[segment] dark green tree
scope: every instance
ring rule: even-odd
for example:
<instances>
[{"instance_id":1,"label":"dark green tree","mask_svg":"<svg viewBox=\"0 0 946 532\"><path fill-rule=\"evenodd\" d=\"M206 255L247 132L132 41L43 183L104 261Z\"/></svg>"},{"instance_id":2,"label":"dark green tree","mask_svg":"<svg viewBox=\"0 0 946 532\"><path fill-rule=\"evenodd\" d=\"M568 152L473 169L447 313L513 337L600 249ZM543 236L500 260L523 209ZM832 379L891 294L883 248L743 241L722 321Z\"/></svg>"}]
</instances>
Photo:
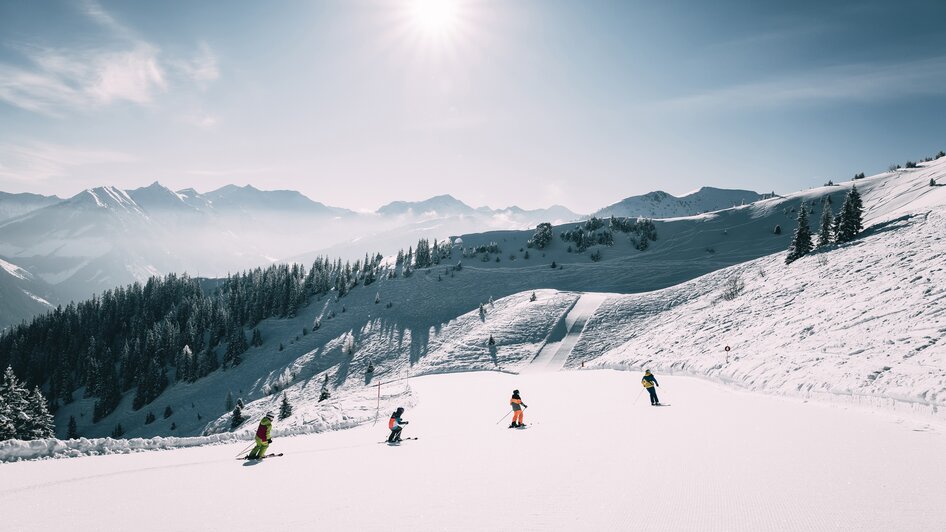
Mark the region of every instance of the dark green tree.
<instances>
[{"instance_id":1,"label":"dark green tree","mask_svg":"<svg viewBox=\"0 0 946 532\"><path fill-rule=\"evenodd\" d=\"M797 225L785 262L789 264L809 253L812 249L812 236L809 224L808 213L808 209L803 206L798 210Z\"/></svg>"}]
</instances>

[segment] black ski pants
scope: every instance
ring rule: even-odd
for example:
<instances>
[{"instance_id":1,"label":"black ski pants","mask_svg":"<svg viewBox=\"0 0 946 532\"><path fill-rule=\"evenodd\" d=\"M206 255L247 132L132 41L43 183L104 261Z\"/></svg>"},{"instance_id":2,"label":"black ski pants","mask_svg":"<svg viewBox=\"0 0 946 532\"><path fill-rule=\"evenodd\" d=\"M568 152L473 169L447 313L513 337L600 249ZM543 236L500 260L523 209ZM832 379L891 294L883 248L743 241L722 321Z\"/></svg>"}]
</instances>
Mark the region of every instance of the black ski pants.
<instances>
[{"instance_id":1,"label":"black ski pants","mask_svg":"<svg viewBox=\"0 0 946 532\"><path fill-rule=\"evenodd\" d=\"M402 427L396 427L391 430L391 434L389 436L387 440L389 442L400 441L401 435Z\"/></svg>"}]
</instances>

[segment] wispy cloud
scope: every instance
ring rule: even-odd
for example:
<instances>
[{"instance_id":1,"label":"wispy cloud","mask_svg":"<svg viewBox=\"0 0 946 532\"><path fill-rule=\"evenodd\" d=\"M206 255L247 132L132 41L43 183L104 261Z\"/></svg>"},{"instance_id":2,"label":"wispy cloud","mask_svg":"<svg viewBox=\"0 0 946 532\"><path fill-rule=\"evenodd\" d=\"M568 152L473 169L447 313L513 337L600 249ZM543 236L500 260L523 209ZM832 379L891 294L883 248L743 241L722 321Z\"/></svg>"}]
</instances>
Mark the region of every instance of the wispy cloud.
<instances>
[{"instance_id":1,"label":"wispy cloud","mask_svg":"<svg viewBox=\"0 0 946 532\"><path fill-rule=\"evenodd\" d=\"M220 76L215 54L206 43L201 43L193 58L164 58L157 46L139 37L131 30L119 22L95 1L87 0L80 5L83 13L118 39L116 44L97 47L60 49L30 45L14 46L28 62L27 66L0 63L0 99L23 109L52 116L62 116L70 112L91 110L119 102L128 102L139 105L150 105L155 99L156 95L168 91L172 79L179 78L203 88Z\"/></svg>"},{"instance_id":2,"label":"wispy cloud","mask_svg":"<svg viewBox=\"0 0 946 532\"><path fill-rule=\"evenodd\" d=\"M839 101L856 102L871 102L907 98L920 95L946 95L946 56L922 60L897 63L862 63L837 66L795 73L761 81L739 84L657 102L657 108L675 110L698 110L787 106L791 105L827 103Z\"/></svg>"},{"instance_id":3,"label":"wispy cloud","mask_svg":"<svg viewBox=\"0 0 946 532\"><path fill-rule=\"evenodd\" d=\"M47 143L20 144L0 143L0 179L25 182L35 182L68 175L77 167L100 164L134 162L135 158L125 153L114 151L76 148Z\"/></svg>"}]
</instances>

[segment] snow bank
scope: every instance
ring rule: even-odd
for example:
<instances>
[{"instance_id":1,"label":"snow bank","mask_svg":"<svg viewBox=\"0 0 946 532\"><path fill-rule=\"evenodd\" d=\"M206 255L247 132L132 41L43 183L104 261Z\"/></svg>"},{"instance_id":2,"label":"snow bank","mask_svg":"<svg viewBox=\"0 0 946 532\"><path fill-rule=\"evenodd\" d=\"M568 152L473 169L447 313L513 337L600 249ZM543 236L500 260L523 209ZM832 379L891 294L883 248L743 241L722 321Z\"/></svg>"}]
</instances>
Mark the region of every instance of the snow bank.
<instances>
[{"instance_id":1,"label":"snow bank","mask_svg":"<svg viewBox=\"0 0 946 532\"><path fill-rule=\"evenodd\" d=\"M67 458L83 456L105 455L184 448L215 444L223 444L241 441L252 442L253 430L247 429L237 432L216 434L194 437L167 437L116 439L111 437L90 439L84 438L64 440L53 438L28 441L18 440L10 440L0 441L0 463L49 458ZM273 433L276 438L351 428L360 424L365 420L350 418L344 418L330 424L320 420L306 425L283 428L274 428Z\"/></svg>"}]
</instances>

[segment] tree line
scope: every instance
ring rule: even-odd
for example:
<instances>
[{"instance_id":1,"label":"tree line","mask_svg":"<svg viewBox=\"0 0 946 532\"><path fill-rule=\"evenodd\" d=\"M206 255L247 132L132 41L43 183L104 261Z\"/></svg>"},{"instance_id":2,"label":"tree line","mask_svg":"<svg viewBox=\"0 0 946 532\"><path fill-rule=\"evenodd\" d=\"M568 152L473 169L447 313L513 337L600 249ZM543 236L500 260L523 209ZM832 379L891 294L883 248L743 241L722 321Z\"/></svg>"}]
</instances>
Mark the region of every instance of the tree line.
<instances>
[{"instance_id":1,"label":"tree line","mask_svg":"<svg viewBox=\"0 0 946 532\"><path fill-rule=\"evenodd\" d=\"M193 382L215 371L239 364L250 345L261 345L263 340L255 326L265 318L292 317L314 297L320 297L333 291L341 298L359 284L369 284L380 275L382 256L378 254L353 263L318 257L307 271L303 265L274 265L227 276L214 290L203 290L198 280L185 275L154 276L145 282L109 290L84 302L66 304L0 334L0 367L9 367L30 386L44 388L53 412L61 404L71 403L77 394L94 399L93 422L111 413L126 393L134 392L133 408L139 409L155 400L171 382Z\"/></svg>"}]
</instances>

